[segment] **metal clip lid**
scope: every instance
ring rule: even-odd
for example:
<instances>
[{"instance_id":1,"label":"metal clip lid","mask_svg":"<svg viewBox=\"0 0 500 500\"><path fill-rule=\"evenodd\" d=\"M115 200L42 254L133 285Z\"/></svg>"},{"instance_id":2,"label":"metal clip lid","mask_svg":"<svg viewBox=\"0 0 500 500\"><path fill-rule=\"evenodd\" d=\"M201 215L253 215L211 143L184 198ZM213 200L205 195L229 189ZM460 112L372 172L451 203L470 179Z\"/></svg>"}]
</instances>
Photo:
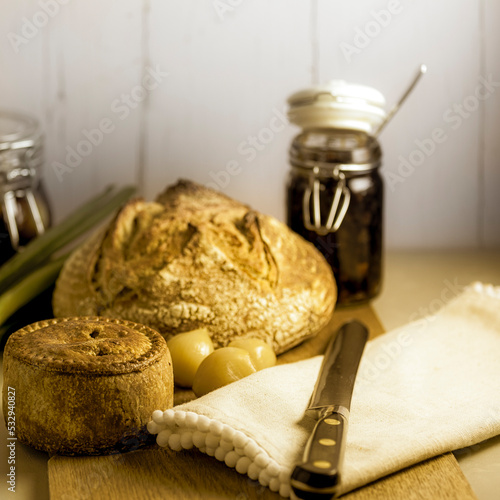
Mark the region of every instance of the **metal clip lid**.
<instances>
[{"instance_id":1,"label":"metal clip lid","mask_svg":"<svg viewBox=\"0 0 500 500\"><path fill-rule=\"evenodd\" d=\"M315 166L309 179L309 186L304 190L303 203L303 216L304 226L307 230L311 230L321 235L324 235L338 230L343 221L350 203L350 191L346 184L345 174L337 167L333 169L332 176L337 182L335 190L327 219L323 225L321 218L321 187L323 186L318 178L319 168ZM312 198L312 222L311 219L311 196Z\"/></svg>"}]
</instances>

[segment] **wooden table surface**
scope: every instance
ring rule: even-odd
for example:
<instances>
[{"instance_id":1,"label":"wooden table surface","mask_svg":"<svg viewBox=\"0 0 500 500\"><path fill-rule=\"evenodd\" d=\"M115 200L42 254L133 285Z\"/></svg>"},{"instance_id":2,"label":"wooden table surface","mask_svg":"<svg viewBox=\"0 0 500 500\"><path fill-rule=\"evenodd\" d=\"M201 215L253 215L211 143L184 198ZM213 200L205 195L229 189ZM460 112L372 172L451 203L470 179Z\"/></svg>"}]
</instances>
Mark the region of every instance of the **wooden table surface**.
<instances>
[{"instance_id":1,"label":"wooden table surface","mask_svg":"<svg viewBox=\"0 0 500 500\"><path fill-rule=\"evenodd\" d=\"M219 499L244 500L248 499L277 500L280 496L214 459L195 450L176 452L155 447L119 455L98 457L52 457L48 463L50 495L51 500L150 500L157 499L196 500ZM452 454L449 453L416 465L366 486L345 496L346 500L412 499L427 500L448 499L471 500L476 498ZM329 327L316 337L278 358L280 363L292 362L322 353L332 331L349 319L359 319L368 326L372 337L382 334L383 329L376 315L369 306L355 307L336 311ZM186 390L176 393L176 404L192 397Z\"/></svg>"}]
</instances>

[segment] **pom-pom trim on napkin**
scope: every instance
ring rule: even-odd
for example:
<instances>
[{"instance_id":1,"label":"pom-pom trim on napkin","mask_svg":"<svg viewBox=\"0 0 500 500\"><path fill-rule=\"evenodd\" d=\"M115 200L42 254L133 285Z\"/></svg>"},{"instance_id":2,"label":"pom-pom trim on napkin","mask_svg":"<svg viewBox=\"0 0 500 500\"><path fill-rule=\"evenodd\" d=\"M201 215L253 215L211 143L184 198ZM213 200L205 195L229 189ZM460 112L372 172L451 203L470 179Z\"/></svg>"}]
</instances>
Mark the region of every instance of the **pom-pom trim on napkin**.
<instances>
[{"instance_id":1,"label":"pom-pom trim on napkin","mask_svg":"<svg viewBox=\"0 0 500 500\"><path fill-rule=\"evenodd\" d=\"M473 282L470 286L470 288L479 293L481 293L492 298L500 299L500 286L495 286L491 284L486 284L479 282Z\"/></svg>"},{"instance_id":2,"label":"pom-pom trim on napkin","mask_svg":"<svg viewBox=\"0 0 500 500\"><path fill-rule=\"evenodd\" d=\"M196 447L203 453L213 457L242 474L246 474L253 480L258 480L260 484L279 494L284 497L289 497L291 492L289 482L291 471L281 466L268 455L254 440L243 433L217 420L188 411L170 409L165 411L155 410L147 427L148 431L152 434L157 434L156 443L162 447L169 447L175 451L187 450Z\"/></svg>"}]
</instances>

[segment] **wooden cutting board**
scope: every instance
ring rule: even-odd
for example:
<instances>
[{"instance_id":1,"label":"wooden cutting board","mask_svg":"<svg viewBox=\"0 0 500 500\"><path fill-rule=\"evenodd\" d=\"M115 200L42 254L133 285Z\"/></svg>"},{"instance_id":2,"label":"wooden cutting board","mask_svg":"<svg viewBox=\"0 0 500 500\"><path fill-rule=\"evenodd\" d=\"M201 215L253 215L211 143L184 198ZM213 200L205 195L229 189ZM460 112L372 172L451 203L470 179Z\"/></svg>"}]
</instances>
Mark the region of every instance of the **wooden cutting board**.
<instances>
[{"instance_id":1,"label":"wooden cutting board","mask_svg":"<svg viewBox=\"0 0 500 500\"><path fill-rule=\"evenodd\" d=\"M169 450L153 447L148 449L118 455L95 457L69 457L55 456L50 459L48 465L50 496L52 500L152 500L156 499L177 500L203 500L216 499L239 500L279 500L280 496L214 459L194 450L177 453ZM368 485L345 496L345 500L440 500L477 500L453 455L449 453L421 463ZM369 327L371 338L383 333L383 328L370 306L354 307L336 311L329 327L315 337L280 357L278 363L286 363L304 359L323 352L332 331L349 319L359 319ZM193 394L189 391L176 391L174 403L179 404L192 398Z\"/></svg>"}]
</instances>

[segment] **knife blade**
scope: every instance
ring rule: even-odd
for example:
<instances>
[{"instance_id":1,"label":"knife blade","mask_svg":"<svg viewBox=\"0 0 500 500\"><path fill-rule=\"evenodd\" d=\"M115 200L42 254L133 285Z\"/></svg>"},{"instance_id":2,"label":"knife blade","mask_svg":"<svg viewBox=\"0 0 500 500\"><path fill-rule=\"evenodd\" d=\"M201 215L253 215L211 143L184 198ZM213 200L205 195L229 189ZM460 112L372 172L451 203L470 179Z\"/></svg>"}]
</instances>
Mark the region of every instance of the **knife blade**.
<instances>
[{"instance_id":1,"label":"knife blade","mask_svg":"<svg viewBox=\"0 0 500 500\"><path fill-rule=\"evenodd\" d=\"M302 463L296 465L291 475L291 486L296 497L306 500L317 498L331 498L336 496L341 477L341 468L353 389L359 364L368 336L368 329L359 321L352 321L342 325L327 347L317 381L306 413L316 418L317 422L306 445Z\"/></svg>"}]
</instances>

